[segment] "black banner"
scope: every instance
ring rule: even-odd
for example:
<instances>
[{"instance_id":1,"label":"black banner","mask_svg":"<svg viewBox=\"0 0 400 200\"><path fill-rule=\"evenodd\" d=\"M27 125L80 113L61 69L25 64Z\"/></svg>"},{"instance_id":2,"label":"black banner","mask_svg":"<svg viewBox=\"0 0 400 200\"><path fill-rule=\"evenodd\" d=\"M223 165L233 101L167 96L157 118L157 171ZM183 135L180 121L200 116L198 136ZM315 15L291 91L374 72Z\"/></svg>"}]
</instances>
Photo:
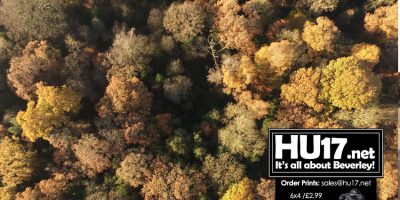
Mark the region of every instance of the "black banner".
<instances>
[{"instance_id":1,"label":"black banner","mask_svg":"<svg viewBox=\"0 0 400 200\"><path fill-rule=\"evenodd\" d=\"M269 138L269 176L272 177L365 177L383 177L383 129L283 129L270 129Z\"/></svg>"}]
</instances>

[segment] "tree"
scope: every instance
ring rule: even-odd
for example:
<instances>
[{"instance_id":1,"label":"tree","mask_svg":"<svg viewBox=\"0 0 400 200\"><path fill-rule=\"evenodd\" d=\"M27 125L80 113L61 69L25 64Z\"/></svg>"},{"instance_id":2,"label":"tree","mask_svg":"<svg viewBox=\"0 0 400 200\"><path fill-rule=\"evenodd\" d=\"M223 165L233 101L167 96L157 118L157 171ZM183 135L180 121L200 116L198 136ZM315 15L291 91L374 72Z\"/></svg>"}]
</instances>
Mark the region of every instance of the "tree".
<instances>
[{"instance_id":1,"label":"tree","mask_svg":"<svg viewBox=\"0 0 400 200\"><path fill-rule=\"evenodd\" d=\"M340 30L336 27L333 21L326 17L318 17L315 23L308 21L304 24L304 27L302 35L303 39L307 44L309 46L314 50L319 52L321 51L334 52L335 43L337 43L339 38L341 34Z\"/></svg>"},{"instance_id":2,"label":"tree","mask_svg":"<svg viewBox=\"0 0 400 200\"><path fill-rule=\"evenodd\" d=\"M164 91L164 95L169 99L176 103L179 103L186 98L191 88L192 84L190 78L181 75L177 75L172 77L165 80L163 86Z\"/></svg>"},{"instance_id":3,"label":"tree","mask_svg":"<svg viewBox=\"0 0 400 200\"><path fill-rule=\"evenodd\" d=\"M207 194L207 190L208 188L205 182L206 178L204 174L196 170L189 168L183 168L178 165L168 165L161 163L155 163L155 168L149 181L145 183L141 191L143 195L145 200L158 199L175 199L180 200L195 199L199 199L204 198Z\"/></svg>"},{"instance_id":4,"label":"tree","mask_svg":"<svg viewBox=\"0 0 400 200\"><path fill-rule=\"evenodd\" d=\"M255 119L260 119L269 114L270 108L273 106L270 102L262 100L257 94L251 94L253 93L249 91L245 91L243 92L237 96L235 96L236 101L240 104L246 106L247 108L252 114Z\"/></svg>"},{"instance_id":5,"label":"tree","mask_svg":"<svg viewBox=\"0 0 400 200\"><path fill-rule=\"evenodd\" d=\"M26 100L34 100L35 98L36 82L43 81L50 84L54 84L58 81L60 73L61 59L59 51L48 45L46 41L33 41L28 43L22 52L22 55L18 57L13 57L10 62L10 68L7 77L9 83L15 91L18 96Z\"/></svg>"},{"instance_id":6,"label":"tree","mask_svg":"<svg viewBox=\"0 0 400 200\"><path fill-rule=\"evenodd\" d=\"M255 36L261 32L260 27L258 27L259 23L257 21L251 20L240 14L243 10L237 0L219 0L216 5L217 11L217 15L215 21L216 32L218 32L219 39L225 47L230 48L237 49L241 51L246 54L251 54L255 51L256 47L252 40Z\"/></svg>"},{"instance_id":7,"label":"tree","mask_svg":"<svg viewBox=\"0 0 400 200\"><path fill-rule=\"evenodd\" d=\"M147 87L136 77L131 77L131 78L112 76L109 84L107 87L105 92L105 96L101 99L97 106L100 116L103 116L103 110L105 114L111 114L108 112L113 112L121 114L134 113L145 116L149 114L151 108L152 102L152 93L148 91ZM109 104L110 104L112 108L109 108Z\"/></svg>"},{"instance_id":8,"label":"tree","mask_svg":"<svg viewBox=\"0 0 400 200\"><path fill-rule=\"evenodd\" d=\"M28 102L26 111L19 111L16 120L20 124L23 131L23 135L29 139L30 141L34 141L38 138L42 137L46 138L54 129L59 127L68 120L68 115L74 113L78 113L80 106L80 96L73 91L69 88L64 86L60 87L49 86L45 86L42 84L38 84L36 93L38 97L38 101L32 101Z\"/></svg>"},{"instance_id":9,"label":"tree","mask_svg":"<svg viewBox=\"0 0 400 200\"><path fill-rule=\"evenodd\" d=\"M384 172L385 176L383 178L377 179L378 191L378 195L379 199L390 199L398 194L398 169L397 164L398 163L387 160L385 160L384 165Z\"/></svg>"},{"instance_id":10,"label":"tree","mask_svg":"<svg viewBox=\"0 0 400 200\"><path fill-rule=\"evenodd\" d=\"M379 37L380 35L389 40L393 40L397 41L398 29L397 18L398 20L398 3L392 4L394 5L380 7L375 10L374 13L368 13L365 15L364 22L365 22L364 26L367 32L372 33L370 34L375 34Z\"/></svg>"},{"instance_id":11,"label":"tree","mask_svg":"<svg viewBox=\"0 0 400 200\"><path fill-rule=\"evenodd\" d=\"M224 195L221 200L235 200L256 199L255 187L255 183L251 180L247 178L244 178L239 182L232 185Z\"/></svg>"},{"instance_id":12,"label":"tree","mask_svg":"<svg viewBox=\"0 0 400 200\"><path fill-rule=\"evenodd\" d=\"M29 1L19 0L3 0L0 9L0 22L11 34L11 35L17 39L45 39L57 37L65 33L67 27L66 16L64 12L67 6L66 2L62 0L33 0Z\"/></svg>"},{"instance_id":13,"label":"tree","mask_svg":"<svg viewBox=\"0 0 400 200\"><path fill-rule=\"evenodd\" d=\"M206 16L204 11L202 7L194 2L186 1L179 4L173 2L165 12L165 15L163 21L164 26L167 31L171 32L175 39L181 42L187 42L202 34L204 30L205 26L205 20Z\"/></svg>"},{"instance_id":14,"label":"tree","mask_svg":"<svg viewBox=\"0 0 400 200\"><path fill-rule=\"evenodd\" d=\"M194 142L189 139L191 139L184 129L179 129L175 131L175 134L167 139L167 145L170 151L178 155L183 156L188 156L191 150L191 146L193 143Z\"/></svg>"},{"instance_id":15,"label":"tree","mask_svg":"<svg viewBox=\"0 0 400 200\"><path fill-rule=\"evenodd\" d=\"M154 31L158 31L162 29L163 27L163 20L164 14L162 10L161 9L153 8L149 11L149 15L147 19L147 26L150 30Z\"/></svg>"},{"instance_id":16,"label":"tree","mask_svg":"<svg viewBox=\"0 0 400 200\"><path fill-rule=\"evenodd\" d=\"M380 78L367 68L363 67L358 59L353 57L343 57L335 60L331 60L327 66L322 69L321 81L322 89L319 98L329 102L334 106L347 110L355 108L360 109L376 100L380 92L381 86Z\"/></svg>"},{"instance_id":17,"label":"tree","mask_svg":"<svg viewBox=\"0 0 400 200\"><path fill-rule=\"evenodd\" d=\"M155 52L155 47L148 37L141 35L136 34L134 29L128 30L130 31L125 31L125 29L122 29L115 34L114 42L113 43L111 49L107 52L107 56L111 63L112 64L118 67L122 67L127 65L135 67L135 72L138 73L143 72L146 68L150 61L151 57Z\"/></svg>"},{"instance_id":18,"label":"tree","mask_svg":"<svg viewBox=\"0 0 400 200\"><path fill-rule=\"evenodd\" d=\"M6 137L1 139L0 146L0 173L1 181L2 185L7 187L10 186L16 186L30 179L33 175L34 171L35 153L28 148L22 144L12 139Z\"/></svg>"},{"instance_id":19,"label":"tree","mask_svg":"<svg viewBox=\"0 0 400 200\"><path fill-rule=\"evenodd\" d=\"M127 155L121 163L120 167L116 170L116 175L120 178L126 183L133 187L138 187L146 183L146 181L150 178L152 173L151 169L151 165L153 160L153 158L151 155L142 153L138 153L132 152Z\"/></svg>"},{"instance_id":20,"label":"tree","mask_svg":"<svg viewBox=\"0 0 400 200\"><path fill-rule=\"evenodd\" d=\"M52 178L40 181L40 182L33 187L29 187L25 189L26 190L22 192L17 194L16 197L17 200L30 200L34 199L34 200L38 199L49 200L58 199L62 199L64 193L67 189L68 185L68 178L63 174L56 173Z\"/></svg>"},{"instance_id":21,"label":"tree","mask_svg":"<svg viewBox=\"0 0 400 200\"><path fill-rule=\"evenodd\" d=\"M245 166L241 163L232 155L227 153L223 153L218 155L217 157L210 156L210 155L206 157L203 163L203 170L211 179L213 186L218 189L218 193L222 195L229 187L230 185L240 181L245 175Z\"/></svg>"},{"instance_id":22,"label":"tree","mask_svg":"<svg viewBox=\"0 0 400 200\"><path fill-rule=\"evenodd\" d=\"M370 12L368 11L374 10L382 6L387 6L395 4L398 1L394 0L367 0L364 4L363 6L364 10Z\"/></svg>"},{"instance_id":23,"label":"tree","mask_svg":"<svg viewBox=\"0 0 400 200\"><path fill-rule=\"evenodd\" d=\"M216 68L215 70L210 70L208 78L210 82L217 84L223 84L224 88L224 92L227 94L234 94L232 95L238 94L246 90L248 85L254 81L256 74L256 67L249 56L243 56L235 55L231 56L225 55L222 59L222 63L220 68Z\"/></svg>"},{"instance_id":24,"label":"tree","mask_svg":"<svg viewBox=\"0 0 400 200\"><path fill-rule=\"evenodd\" d=\"M380 57L381 52L379 47L376 45L365 43L360 43L355 45L354 45L351 50L352 50L352 55L356 58L360 60L365 62L366 66L372 69L373 67L379 63Z\"/></svg>"},{"instance_id":25,"label":"tree","mask_svg":"<svg viewBox=\"0 0 400 200\"><path fill-rule=\"evenodd\" d=\"M80 167L89 177L93 177L97 174L102 172L110 167L111 167L111 159L113 152L111 152L111 147L109 143L103 140L99 139L92 134L88 134L82 136L77 142L77 143L72 146L73 150L80 163Z\"/></svg>"},{"instance_id":26,"label":"tree","mask_svg":"<svg viewBox=\"0 0 400 200\"><path fill-rule=\"evenodd\" d=\"M271 71L279 76L283 74L292 67L296 57L295 45L287 40L284 40L279 42L272 42L269 46L265 46L258 50L255 55L255 64L265 67L269 67Z\"/></svg>"},{"instance_id":27,"label":"tree","mask_svg":"<svg viewBox=\"0 0 400 200\"><path fill-rule=\"evenodd\" d=\"M337 7L340 1L341 0L304 0L304 2L310 9L312 11L319 14L319 13L326 12L333 12Z\"/></svg>"},{"instance_id":28,"label":"tree","mask_svg":"<svg viewBox=\"0 0 400 200\"><path fill-rule=\"evenodd\" d=\"M256 188L258 196L262 199L274 199L275 197L275 181L272 179L267 179L261 178L260 182L257 184Z\"/></svg>"},{"instance_id":29,"label":"tree","mask_svg":"<svg viewBox=\"0 0 400 200\"><path fill-rule=\"evenodd\" d=\"M391 106L381 106L375 105L370 107L369 107L352 111L344 110L340 110L339 112L335 113L334 117L339 120L351 125L356 128L378 128L381 122L397 121L397 111L395 107Z\"/></svg>"},{"instance_id":30,"label":"tree","mask_svg":"<svg viewBox=\"0 0 400 200\"><path fill-rule=\"evenodd\" d=\"M14 186L4 186L0 187L0 194L3 200L14 200L16 192L16 187Z\"/></svg>"},{"instance_id":31,"label":"tree","mask_svg":"<svg viewBox=\"0 0 400 200\"><path fill-rule=\"evenodd\" d=\"M290 77L290 82L281 86L281 99L289 103L298 104L304 104L312 108L318 112L322 110L323 106L322 104L318 102L319 88L319 84L321 73L319 69L307 68L300 68L300 69L292 73Z\"/></svg>"},{"instance_id":32,"label":"tree","mask_svg":"<svg viewBox=\"0 0 400 200\"><path fill-rule=\"evenodd\" d=\"M229 104L225 109L225 117L224 122L226 125L225 127L219 130L218 135L219 142L224 146L226 146L232 153L236 153L241 155L244 157L254 161L259 159L264 153L266 146L265 138L261 134L257 129L254 117L252 115L246 107L239 105Z\"/></svg>"}]
</instances>

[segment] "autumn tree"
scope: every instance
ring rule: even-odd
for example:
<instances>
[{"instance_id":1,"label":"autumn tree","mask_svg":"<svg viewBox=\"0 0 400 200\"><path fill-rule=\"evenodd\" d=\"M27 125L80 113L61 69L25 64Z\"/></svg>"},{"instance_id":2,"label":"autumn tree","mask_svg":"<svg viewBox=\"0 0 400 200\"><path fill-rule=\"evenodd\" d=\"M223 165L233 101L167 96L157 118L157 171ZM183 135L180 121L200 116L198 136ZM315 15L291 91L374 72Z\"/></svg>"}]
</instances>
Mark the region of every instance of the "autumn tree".
<instances>
[{"instance_id":1,"label":"autumn tree","mask_svg":"<svg viewBox=\"0 0 400 200\"><path fill-rule=\"evenodd\" d=\"M379 38L379 36L383 36L389 40L397 40L398 30L398 25L397 21L398 17L398 3L397 3L390 6L385 6L378 8L373 12L375 13L368 13L365 15L364 22L365 22L364 26L368 33L376 34Z\"/></svg>"},{"instance_id":2,"label":"autumn tree","mask_svg":"<svg viewBox=\"0 0 400 200\"><path fill-rule=\"evenodd\" d=\"M153 158L151 155L142 153L138 153L132 152L127 155L121 163L121 165L117 170L116 175L133 187L138 187L146 183L146 181L150 178L152 173L151 169L151 165L153 160Z\"/></svg>"},{"instance_id":3,"label":"autumn tree","mask_svg":"<svg viewBox=\"0 0 400 200\"><path fill-rule=\"evenodd\" d=\"M117 67L130 66L134 66L134 73L139 73L145 70L150 61L151 57L155 51L155 47L154 45L147 36L137 34L134 29L127 31L124 28L116 33L112 46L108 52L107 51L107 56L110 61L112 65L116 65Z\"/></svg>"},{"instance_id":4,"label":"autumn tree","mask_svg":"<svg viewBox=\"0 0 400 200\"><path fill-rule=\"evenodd\" d=\"M340 0L303 0L303 1L310 9L312 11L316 13L329 12L331 12L335 10L340 2Z\"/></svg>"},{"instance_id":5,"label":"autumn tree","mask_svg":"<svg viewBox=\"0 0 400 200\"><path fill-rule=\"evenodd\" d=\"M318 102L319 88L319 84L321 73L319 69L307 68L301 68L291 74L289 83L281 86L281 99L289 103L298 104L304 104L318 112L322 110L323 106L322 104Z\"/></svg>"},{"instance_id":6,"label":"autumn tree","mask_svg":"<svg viewBox=\"0 0 400 200\"><path fill-rule=\"evenodd\" d=\"M384 177L377 180L378 194L379 199L384 199L386 200L391 198L397 195L398 193L398 168L396 162L393 162L388 160L384 162L384 171L385 175Z\"/></svg>"},{"instance_id":7,"label":"autumn tree","mask_svg":"<svg viewBox=\"0 0 400 200\"><path fill-rule=\"evenodd\" d=\"M0 146L0 172L1 182L3 186L15 186L24 182L28 180L32 177L34 172L35 152L34 152L22 144L12 139L6 137L1 139Z\"/></svg>"},{"instance_id":8,"label":"autumn tree","mask_svg":"<svg viewBox=\"0 0 400 200\"><path fill-rule=\"evenodd\" d=\"M245 175L245 166L241 163L239 161L236 157L232 155L227 153L223 153L218 155L217 157L209 156L206 157L203 163L203 170L211 179L213 186L218 189L218 193L222 195L228 189L230 185L240 181Z\"/></svg>"},{"instance_id":9,"label":"autumn tree","mask_svg":"<svg viewBox=\"0 0 400 200\"><path fill-rule=\"evenodd\" d=\"M0 187L0 194L3 200L14 200L16 192L16 187L14 186L4 186Z\"/></svg>"},{"instance_id":10,"label":"autumn tree","mask_svg":"<svg viewBox=\"0 0 400 200\"><path fill-rule=\"evenodd\" d=\"M256 199L257 196L255 192L255 183L251 180L247 178L244 178L239 182L232 185L230 187L224 195L221 200L235 200L252 199Z\"/></svg>"},{"instance_id":11,"label":"autumn tree","mask_svg":"<svg viewBox=\"0 0 400 200\"><path fill-rule=\"evenodd\" d=\"M163 10L157 8L153 8L149 11L149 15L147 19L147 26L150 30L155 31L160 31L163 27L163 21L164 15Z\"/></svg>"},{"instance_id":12,"label":"autumn tree","mask_svg":"<svg viewBox=\"0 0 400 200\"><path fill-rule=\"evenodd\" d=\"M150 111L151 106L152 102L152 93L148 91L147 87L137 78L133 77L131 78L112 76L110 82L105 91L105 95L98 104L98 110L101 116L106 114L109 112L113 112L121 114L132 113L136 113L140 115L147 115ZM107 108L108 104L111 104L111 108ZM103 109L105 113L103 115Z\"/></svg>"},{"instance_id":13,"label":"autumn tree","mask_svg":"<svg viewBox=\"0 0 400 200\"><path fill-rule=\"evenodd\" d=\"M33 41L28 43L23 51L21 56L13 57L10 62L10 68L8 72L7 78L10 85L15 91L18 96L26 100L34 100L35 98L36 82L43 81L50 84L56 83L58 79L61 68L61 59L59 51L48 45L46 41Z\"/></svg>"},{"instance_id":14,"label":"autumn tree","mask_svg":"<svg viewBox=\"0 0 400 200\"><path fill-rule=\"evenodd\" d=\"M111 148L110 144L103 140L98 138L92 134L88 134L82 136L77 142L77 143L72 146L74 152L79 161L79 165L82 170L90 177L94 176L98 173L100 173L112 166L111 165L111 159L112 155Z\"/></svg>"},{"instance_id":15,"label":"autumn tree","mask_svg":"<svg viewBox=\"0 0 400 200\"><path fill-rule=\"evenodd\" d=\"M319 98L326 101L330 102L332 105L346 110L355 108L359 109L376 100L379 94L381 87L380 78L373 73L370 69L364 67L357 58L351 57L343 57L335 60L331 60L327 66L322 69L321 80L322 89Z\"/></svg>"},{"instance_id":16,"label":"autumn tree","mask_svg":"<svg viewBox=\"0 0 400 200\"><path fill-rule=\"evenodd\" d=\"M145 183L141 191L143 195L145 200L156 199L175 199L179 200L192 199L200 199L206 196L208 188L205 182L206 178L204 174L198 171L191 168L183 168L178 165L168 165L161 163L156 163L154 170L149 181Z\"/></svg>"},{"instance_id":17,"label":"autumn tree","mask_svg":"<svg viewBox=\"0 0 400 200\"><path fill-rule=\"evenodd\" d=\"M224 85L224 92L228 94L235 94L240 93L246 90L249 84L252 83L256 75L256 67L252 61L250 57L246 56L234 55L224 55L222 59L221 67L218 67L209 71L208 80L213 83L219 85Z\"/></svg>"},{"instance_id":18,"label":"autumn tree","mask_svg":"<svg viewBox=\"0 0 400 200\"><path fill-rule=\"evenodd\" d=\"M257 193L259 197L259 198L264 199L274 199L275 197L275 182L273 179L269 179L261 178L260 182L258 183L256 187Z\"/></svg>"},{"instance_id":19,"label":"autumn tree","mask_svg":"<svg viewBox=\"0 0 400 200\"><path fill-rule=\"evenodd\" d=\"M378 128L380 123L386 121L386 122L391 121L397 121L397 111L395 107L391 106L383 106L375 105L370 107L369 107L352 111L353 110L340 110L339 112L335 113L334 117L343 122L356 128Z\"/></svg>"},{"instance_id":20,"label":"autumn tree","mask_svg":"<svg viewBox=\"0 0 400 200\"><path fill-rule=\"evenodd\" d=\"M29 187L25 189L26 190L22 192L17 194L16 197L17 200L30 200L35 199L33 200L39 199L48 200L59 199L63 198L63 193L67 190L68 186L69 179L66 175L58 173L55 173L52 178L40 181L40 182L33 187Z\"/></svg>"},{"instance_id":21,"label":"autumn tree","mask_svg":"<svg viewBox=\"0 0 400 200\"><path fill-rule=\"evenodd\" d=\"M0 7L0 23L10 32L12 36L18 39L46 39L59 36L65 32L67 27L66 16L64 12L67 6L66 2L62 0L49 0L51 1L43 0L28 1L18 0L5 0Z\"/></svg>"},{"instance_id":22,"label":"autumn tree","mask_svg":"<svg viewBox=\"0 0 400 200\"><path fill-rule=\"evenodd\" d=\"M239 154L251 160L258 160L264 153L266 146L265 140L259 131L256 126L255 119L246 107L241 105L229 104L225 109L225 115L224 122L226 126L219 130L218 135L219 141L222 145L227 147L231 152Z\"/></svg>"},{"instance_id":23,"label":"autumn tree","mask_svg":"<svg viewBox=\"0 0 400 200\"><path fill-rule=\"evenodd\" d=\"M26 111L20 111L17 116L16 120L20 124L23 131L23 135L29 139L30 141L34 141L38 138L42 137L46 138L55 128L59 127L68 120L68 115L74 113L78 113L80 106L80 96L73 91L69 88L64 86L60 87L49 86L45 86L42 84L38 84L36 93L38 97L38 101L32 101L28 102Z\"/></svg>"},{"instance_id":24,"label":"autumn tree","mask_svg":"<svg viewBox=\"0 0 400 200\"><path fill-rule=\"evenodd\" d=\"M380 55L381 53L380 49L377 45L365 43L360 43L354 45L351 50L352 50L352 55L356 58L360 60L365 62L366 67L372 68L379 63L380 59Z\"/></svg>"},{"instance_id":25,"label":"autumn tree","mask_svg":"<svg viewBox=\"0 0 400 200\"><path fill-rule=\"evenodd\" d=\"M120 155L124 154L125 149L127 145L125 139L124 135L124 131L120 129L100 129L99 131L98 129L98 134L104 138L110 145L111 151L116 155Z\"/></svg>"},{"instance_id":26,"label":"autumn tree","mask_svg":"<svg viewBox=\"0 0 400 200\"><path fill-rule=\"evenodd\" d=\"M279 42L272 42L269 46L265 46L258 50L255 55L255 63L260 66L268 68L279 76L283 74L292 67L296 57L295 45L287 40L284 40Z\"/></svg>"},{"instance_id":27,"label":"autumn tree","mask_svg":"<svg viewBox=\"0 0 400 200\"><path fill-rule=\"evenodd\" d=\"M335 47L335 43L337 43L341 34L340 30L336 27L333 21L326 17L319 17L316 19L316 23L309 21L305 22L302 35L303 39L307 44L309 46L314 50L319 52L322 51L333 52Z\"/></svg>"},{"instance_id":28,"label":"autumn tree","mask_svg":"<svg viewBox=\"0 0 400 200\"><path fill-rule=\"evenodd\" d=\"M176 3L172 3L169 7L165 12L165 15L163 21L164 26L167 31L171 32L175 39L182 42L187 42L202 34L205 28L205 21L206 15L202 7L194 2L186 1L180 4Z\"/></svg>"},{"instance_id":29,"label":"autumn tree","mask_svg":"<svg viewBox=\"0 0 400 200\"><path fill-rule=\"evenodd\" d=\"M366 0L366 1L363 5L364 10L369 11L376 9L383 6L389 6L394 4L398 1L394 0Z\"/></svg>"},{"instance_id":30,"label":"autumn tree","mask_svg":"<svg viewBox=\"0 0 400 200\"><path fill-rule=\"evenodd\" d=\"M217 14L215 21L215 25L220 41L228 48L237 49L247 54L252 54L256 49L255 45L252 41L255 36L261 32L259 25L256 21L250 19L240 14L242 11L241 5L239 4L237 0L220 0L216 2Z\"/></svg>"}]
</instances>

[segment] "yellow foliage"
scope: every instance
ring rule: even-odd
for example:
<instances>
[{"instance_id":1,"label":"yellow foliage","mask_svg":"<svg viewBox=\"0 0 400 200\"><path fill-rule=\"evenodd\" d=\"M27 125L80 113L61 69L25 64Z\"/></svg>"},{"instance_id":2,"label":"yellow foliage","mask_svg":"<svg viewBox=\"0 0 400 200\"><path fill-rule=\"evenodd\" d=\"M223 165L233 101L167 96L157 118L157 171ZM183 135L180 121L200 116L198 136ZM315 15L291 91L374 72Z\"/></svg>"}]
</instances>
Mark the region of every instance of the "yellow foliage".
<instances>
[{"instance_id":1,"label":"yellow foliage","mask_svg":"<svg viewBox=\"0 0 400 200\"><path fill-rule=\"evenodd\" d=\"M319 112L322 110L323 106L322 104L318 102L319 86L318 88L321 73L320 70L310 68L306 69L307 68L302 68L292 73L290 78L290 82L287 84L281 86L281 99L289 103L300 104L304 104L312 108L316 111Z\"/></svg>"},{"instance_id":2,"label":"yellow foliage","mask_svg":"<svg viewBox=\"0 0 400 200\"><path fill-rule=\"evenodd\" d=\"M365 43L359 43L361 44L357 44L352 47L352 55L358 59L367 62L365 63L369 65L367 66L372 68L372 67L379 63L380 55L380 48L376 45Z\"/></svg>"},{"instance_id":3,"label":"yellow foliage","mask_svg":"<svg viewBox=\"0 0 400 200\"><path fill-rule=\"evenodd\" d=\"M252 200L256 199L256 195L254 191L255 189L254 190L255 187L254 182L247 178L244 178L244 179L237 183L232 185L224 195L221 200Z\"/></svg>"},{"instance_id":4,"label":"yellow foliage","mask_svg":"<svg viewBox=\"0 0 400 200\"><path fill-rule=\"evenodd\" d=\"M4 187L0 187L0 199L3 200L13 200L16 192L16 187L14 186L2 186Z\"/></svg>"},{"instance_id":5,"label":"yellow foliage","mask_svg":"<svg viewBox=\"0 0 400 200\"><path fill-rule=\"evenodd\" d=\"M378 192L378 196L380 200L386 200L390 199L396 195L398 191L398 168L395 163L391 163L390 161L385 161L384 166L384 177L382 178L378 178L377 180Z\"/></svg>"},{"instance_id":6,"label":"yellow foliage","mask_svg":"<svg viewBox=\"0 0 400 200\"><path fill-rule=\"evenodd\" d=\"M106 89L106 96L110 98L112 104L115 112L122 114L132 112L137 112L141 114L147 114L150 110L152 102L152 93L148 91L147 87L136 77L129 78L114 76L111 79L109 84Z\"/></svg>"},{"instance_id":7,"label":"yellow foliage","mask_svg":"<svg viewBox=\"0 0 400 200\"><path fill-rule=\"evenodd\" d=\"M334 44L337 40L340 35L340 31L335 25L333 21L326 17L318 17L316 20L316 24L310 21L306 21L304 25L304 27L302 35L303 39L310 47L316 51L324 51L333 52L334 50Z\"/></svg>"},{"instance_id":8,"label":"yellow foliage","mask_svg":"<svg viewBox=\"0 0 400 200\"><path fill-rule=\"evenodd\" d=\"M272 42L269 46L265 46L256 52L255 57L255 63L260 66L265 67L269 67L271 72L278 74L276 75L281 75L285 73L292 65L295 59L295 48L293 44L287 40L285 40L278 42Z\"/></svg>"},{"instance_id":9,"label":"yellow foliage","mask_svg":"<svg viewBox=\"0 0 400 200\"><path fill-rule=\"evenodd\" d=\"M355 108L359 109L376 100L380 92L381 86L380 78L377 76L370 70L363 67L358 59L352 56L335 59L337 60L331 60L327 66L322 69L321 83L322 89L319 98L330 102L334 106L347 110Z\"/></svg>"},{"instance_id":10,"label":"yellow foliage","mask_svg":"<svg viewBox=\"0 0 400 200\"><path fill-rule=\"evenodd\" d=\"M251 111L253 115L256 119L260 119L269 113L269 109L271 106L271 104L270 103L259 98L254 98L251 92L249 91L245 91L235 97L238 102L239 103L244 105Z\"/></svg>"},{"instance_id":11,"label":"yellow foliage","mask_svg":"<svg viewBox=\"0 0 400 200\"><path fill-rule=\"evenodd\" d=\"M65 86L60 87L60 88L52 86L43 86L42 84L38 84L36 93L38 96L37 102L33 101L28 102L26 111L20 111L16 118L17 122L21 125L23 131L23 135L31 141L35 141L38 137L45 137L55 128L61 126L63 122L67 120L67 113L74 113L78 112L80 105L80 96L73 91L69 88Z\"/></svg>"},{"instance_id":12,"label":"yellow foliage","mask_svg":"<svg viewBox=\"0 0 400 200\"><path fill-rule=\"evenodd\" d=\"M365 21L365 25L364 25L366 30L371 33L376 33L376 34L385 36L388 39L397 40L398 30L398 5L397 3L390 6L387 6L381 7L375 10L373 14L369 13L366 14L364 21Z\"/></svg>"},{"instance_id":13,"label":"yellow foliage","mask_svg":"<svg viewBox=\"0 0 400 200\"><path fill-rule=\"evenodd\" d=\"M221 69L223 77L223 82L225 86L224 91L225 93L229 94L239 92L241 92L246 89L248 84L252 83L256 74L256 68L250 57L246 56L242 56L240 64L237 68L238 69L232 69L232 66L230 66L222 65Z\"/></svg>"},{"instance_id":14,"label":"yellow foliage","mask_svg":"<svg viewBox=\"0 0 400 200\"><path fill-rule=\"evenodd\" d=\"M33 169L32 165L35 158L34 156L34 152L27 150L24 146L17 142L11 139L6 137L7 138L3 138L0 144L0 173L1 181L2 185L9 186L16 186L21 183L29 179L33 174Z\"/></svg>"}]
</instances>

